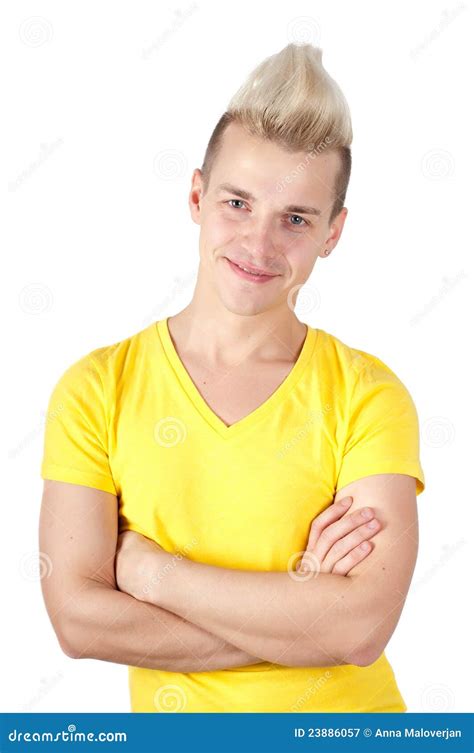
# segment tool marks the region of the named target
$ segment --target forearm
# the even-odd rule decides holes
[[[157,606],[140,601],[107,585],[89,581],[82,585],[70,603],[65,607],[60,621],[62,644],[67,654],[75,658],[91,658],[139,667],[177,672],[201,672],[234,667],[258,663],[262,660],[248,653],[205,629],[198,626],[177,615]]]
[[[153,585],[146,599],[176,614],[217,635],[253,655],[257,655],[268,661],[289,666],[322,666],[363,663],[364,639],[371,627],[371,617],[354,579],[334,574],[320,574],[307,580],[290,577],[287,572],[259,572],[221,568],[185,559],[169,568],[164,567],[162,558],[157,563],[165,577],[152,578]]]

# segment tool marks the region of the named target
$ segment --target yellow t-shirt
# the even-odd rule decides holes
[[[144,534],[170,552],[180,552],[190,559],[220,567],[266,571],[286,571],[292,555],[305,549],[311,520],[332,503],[336,490],[359,478],[377,473],[401,473],[416,477],[417,495],[426,485],[419,458],[419,429],[416,408],[406,387],[381,359],[347,345],[328,332],[310,327],[298,358],[287,377],[265,402],[229,428],[209,407],[194,384],[174,348],[165,318],[120,342],[93,350],[70,366],[55,385],[48,407],[41,477],[90,486],[116,494],[119,501],[119,530],[131,529]],[[398,712],[407,710],[385,652],[371,666],[288,667],[267,662],[225,670],[183,673],[129,666],[129,681],[132,711],[237,712]]]

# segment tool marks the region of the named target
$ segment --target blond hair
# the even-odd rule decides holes
[[[340,157],[340,165],[334,187],[335,198],[330,217],[330,223],[343,207],[351,171],[351,156],[352,128],[348,104],[338,84],[329,75],[322,64],[322,50],[309,44],[297,45],[293,43],[288,45],[279,52],[263,60],[251,73],[229,102],[227,109],[216,125],[209,141],[201,169],[203,176],[204,192],[208,188],[212,165],[218,153],[226,127],[232,122],[240,124],[252,135],[270,140],[289,152],[305,151],[317,154],[324,150],[337,152]]]

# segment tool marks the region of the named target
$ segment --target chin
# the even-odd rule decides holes
[[[218,290],[218,296],[224,308],[235,315],[246,316],[252,316],[261,313],[270,307],[268,302],[265,303],[252,300],[250,296],[246,301],[243,297],[236,299],[236,295],[232,295],[227,291]]]

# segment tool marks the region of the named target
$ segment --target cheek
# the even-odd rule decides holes
[[[292,275],[297,279],[307,279],[313,268],[316,258],[316,251],[314,243],[309,241],[308,236],[292,243],[288,246],[285,254],[288,264],[292,271]]]
[[[221,248],[235,241],[239,234],[239,227],[238,223],[230,221],[217,212],[204,218],[201,224],[201,229],[200,233],[201,241],[204,247],[210,250]]]

